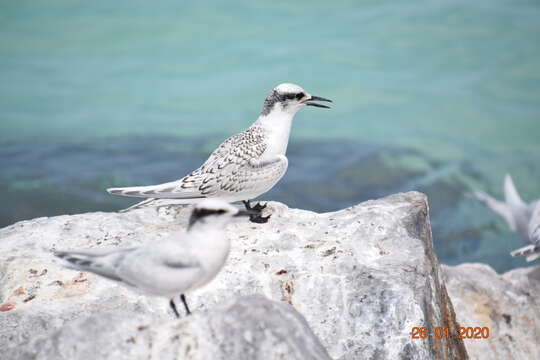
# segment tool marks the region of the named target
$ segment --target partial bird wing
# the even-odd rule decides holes
[[[506,174],[504,181],[504,187],[505,201],[507,206],[512,214],[515,224],[516,231],[521,237],[527,241],[529,240],[529,231],[528,231],[531,212],[529,207],[521,198],[517,191],[513,181],[510,175]]]
[[[473,192],[473,196],[482,202],[491,209],[498,214],[504,219],[508,226],[512,231],[516,231],[516,223],[513,215],[510,209],[506,203],[497,200],[485,193],[480,191]]]
[[[262,156],[266,149],[263,129],[257,126],[252,126],[245,131],[229,138],[218,147],[210,156],[203,165],[186,176],[176,181],[158,185],[137,187],[117,188],[107,189],[108,193],[133,197],[179,199],[199,199],[214,195],[221,192],[236,192],[236,188],[230,180],[240,174],[246,175],[245,172],[252,171],[256,174],[261,172],[252,170],[251,161],[256,161]]]
[[[528,206],[525,203],[521,198],[517,191],[513,181],[510,175],[506,173],[504,181],[504,187],[505,201],[508,205],[513,213],[524,211],[522,210]]]
[[[529,224],[529,238],[531,243],[540,247],[540,200],[537,200],[532,204],[533,206],[531,218]]]
[[[525,256],[527,261],[530,262],[540,258],[540,200],[538,200],[532,203],[531,203],[528,210],[530,211],[531,215],[528,226],[528,239],[531,244],[515,250],[511,252],[512,257],[521,256]]]

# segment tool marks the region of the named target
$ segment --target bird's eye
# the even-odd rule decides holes
[[[296,96],[297,101],[298,100],[302,99],[305,95],[302,91],[300,94],[299,92]]]

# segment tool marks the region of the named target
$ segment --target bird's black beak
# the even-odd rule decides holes
[[[256,215],[260,215],[260,212],[255,210],[240,210],[233,216],[236,217],[247,216]]]
[[[332,102],[332,100],[321,97],[315,96],[310,96],[312,97],[304,102],[307,106],[312,106],[317,107],[330,109],[330,107],[328,106],[312,102],[310,101],[319,101]]]

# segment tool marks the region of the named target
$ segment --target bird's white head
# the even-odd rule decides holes
[[[215,198],[213,199],[207,199],[202,201],[194,206],[189,221],[189,230],[195,225],[209,225],[214,226],[217,228],[222,228],[230,222],[234,217],[251,215],[251,212],[239,209],[236,207],[220,199]]]
[[[316,103],[313,101],[321,101],[332,102],[331,100],[309,94],[301,87],[297,85],[289,83],[283,83],[273,89],[266,98],[262,109],[261,116],[267,116],[274,112],[284,112],[293,115],[305,106],[311,106],[323,108],[331,108],[328,106]]]

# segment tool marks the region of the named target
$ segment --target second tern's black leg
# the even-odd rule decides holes
[[[251,204],[249,200],[245,201],[243,201],[244,207],[245,205],[246,210],[254,210],[258,212],[258,214],[254,215],[250,215],[250,221],[256,223],[267,223],[271,215],[269,215],[265,217],[261,216],[261,214],[262,210],[266,208],[267,204],[261,205],[259,202],[253,206],[251,206]]]
[[[179,313],[177,309],[173,298],[171,298],[169,304],[177,318],[181,318],[180,317]]]
[[[191,313],[187,304],[186,299],[184,294],[180,294],[182,295],[180,297],[183,303],[187,313],[187,315],[190,315]]]

